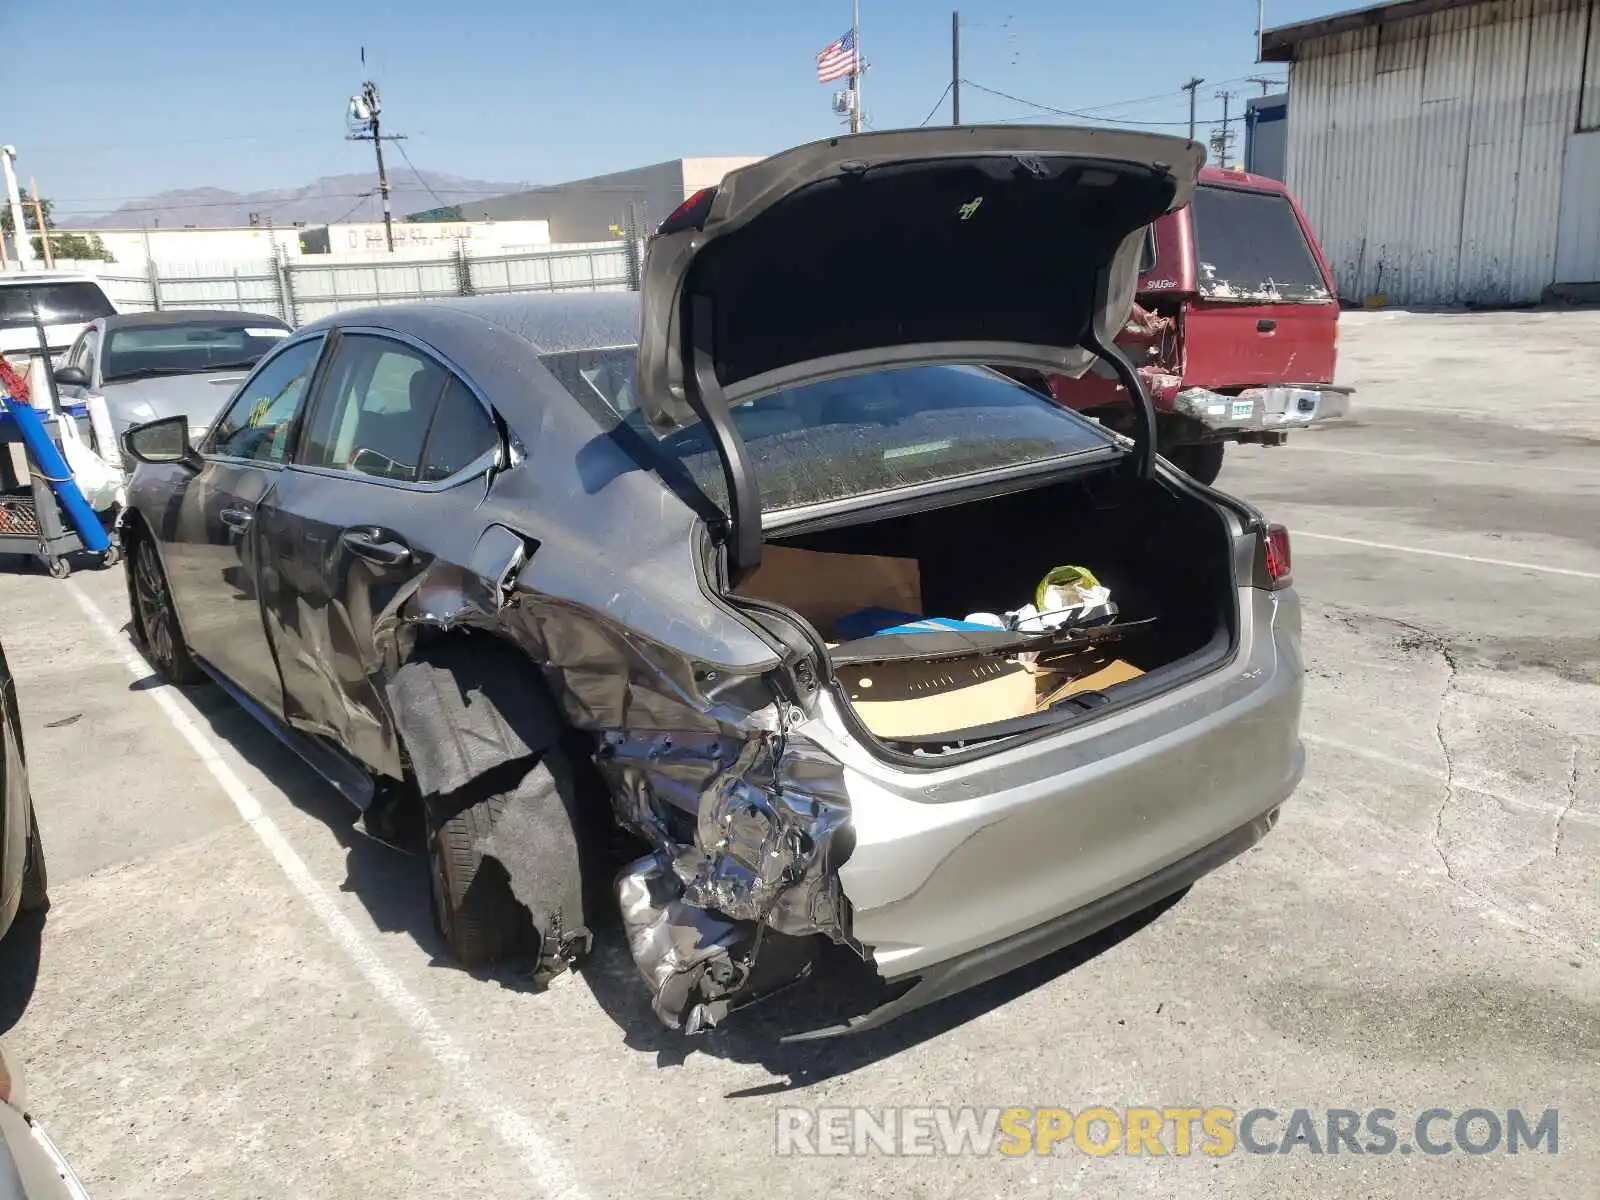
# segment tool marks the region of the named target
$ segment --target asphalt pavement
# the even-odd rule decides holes
[[[1343,323],[1341,381],[1357,387],[1355,422],[1274,448],[1231,448],[1220,482],[1290,526],[1305,617],[1307,777],[1271,837],[1157,913],[874,1033],[798,1048],[774,1044],[769,1013],[689,1041],[658,1027],[613,927],[584,971],[537,992],[509,972],[466,973],[447,964],[429,920],[423,863],[360,835],[347,804],[214,690],[162,687],[128,644],[121,568],[54,581],[35,571],[0,575],[0,633],[18,681],[32,780],[52,878],[53,908],[0,945],[0,1032],[25,1069],[35,1107],[96,1197],[739,1196],[1562,1197],[1596,1195],[1600,1153],[1600,481],[1600,310],[1489,314],[1351,313]],[[1256,1126],[1258,1145],[1284,1141],[1295,1109],[1308,1109],[1319,1138],[1279,1153],[1181,1154],[1086,1153],[1069,1135],[1053,1154],[785,1154],[780,1132],[858,1105],[881,1124],[889,1108],[1139,1107],[1275,1111]],[[1558,1135],[1520,1153],[1427,1152],[1410,1134],[1428,1109],[1449,1111],[1430,1128],[1448,1142],[1456,1113],[1557,1110]],[[1327,1109],[1396,1112],[1394,1152],[1328,1152]]]

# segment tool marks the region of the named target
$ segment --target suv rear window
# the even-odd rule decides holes
[[[1294,302],[1323,301],[1332,298],[1288,198],[1280,193],[1216,186],[1202,186],[1197,189],[1192,206],[1200,294],[1210,299],[1261,302]]]
[[[1109,435],[1024,386],[984,368],[940,365],[896,369],[824,381],[772,393],[733,406],[731,414],[754,463],[763,507],[768,512],[861,496],[1021,464],[1042,462],[1112,446]],[[697,422],[656,440],[635,402],[635,347],[545,355],[542,362],[607,427],[624,422],[688,471],[697,487],[720,506],[726,504],[726,489],[719,458],[707,430]]]
[[[0,329],[31,328],[33,323],[30,296],[36,299],[40,318],[44,325],[82,324],[111,314],[115,311],[98,284],[86,281],[41,283],[24,286],[0,286]]]

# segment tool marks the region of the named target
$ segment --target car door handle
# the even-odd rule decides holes
[[[231,508],[220,511],[220,519],[223,525],[234,531],[242,531],[249,525],[253,518],[253,512],[248,509]]]
[[[365,529],[356,529],[344,532],[341,536],[342,543],[355,556],[379,565],[392,566],[404,565],[411,559],[411,550],[402,541],[384,538],[380,533]]]
[[[1257,327],[1258,332],[1265,333],[1270,333],[1274,331],[1276,327],[1276,320],[1268,319],[1263,318],[1258,320]]]

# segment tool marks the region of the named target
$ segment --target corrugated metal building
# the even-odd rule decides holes
[[[457,205],[450,210],[459,219],[521,220],[540,219],[549,222],[550,237],[557,242],[593,242],[617,236],[633,221],[643,230],[651,229],[698,189],[719,184],[726,173],[759,160],[749,156],[685,158]],[[443,209],[417,216],[431,220]]]
[[[1303,204],[1348,300],[1378,294],[1403,304],[1500,304],[1538,301],[1556,287],[1600,283],[1600,0],[1400,0],[1264,31],[1263,59],[1291,63],[1287,182]]]

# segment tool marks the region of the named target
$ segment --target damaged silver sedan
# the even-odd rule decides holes
[[[1153,413],[1137,373],[1111,342],[1131,307],[1143,227],[1191,197],[1203,152],[1185,140],[1086,129],[980,127],[873,134],[807,145],[735,172],[669,216],[647,246],[641,294],[467,298],[341,313],[300,329],[263,360],[211,428],[195,435],[180,416],[135,427],[124,534],[135,635],[171,681],[215,680],[384,827],[421,812],[437,921],[454,956],[468,965],[524,956],[544,978],[579,960],[605,907],[614,904],[655,1011],[667,1026],[692,1033],[808,974],[829,942],[869,964],[883,984],[872,1008],[807,1035],[872,1025],[1046,954],[1177,891],[1262,838],[1301,773],[1299,608],[1289,585],[1288,537],[1248,506],[1196,484],[1155,457]],[[1006,368],[1117,377],[1134,399],[1134,437],[1118,436],[1011,380]]]

